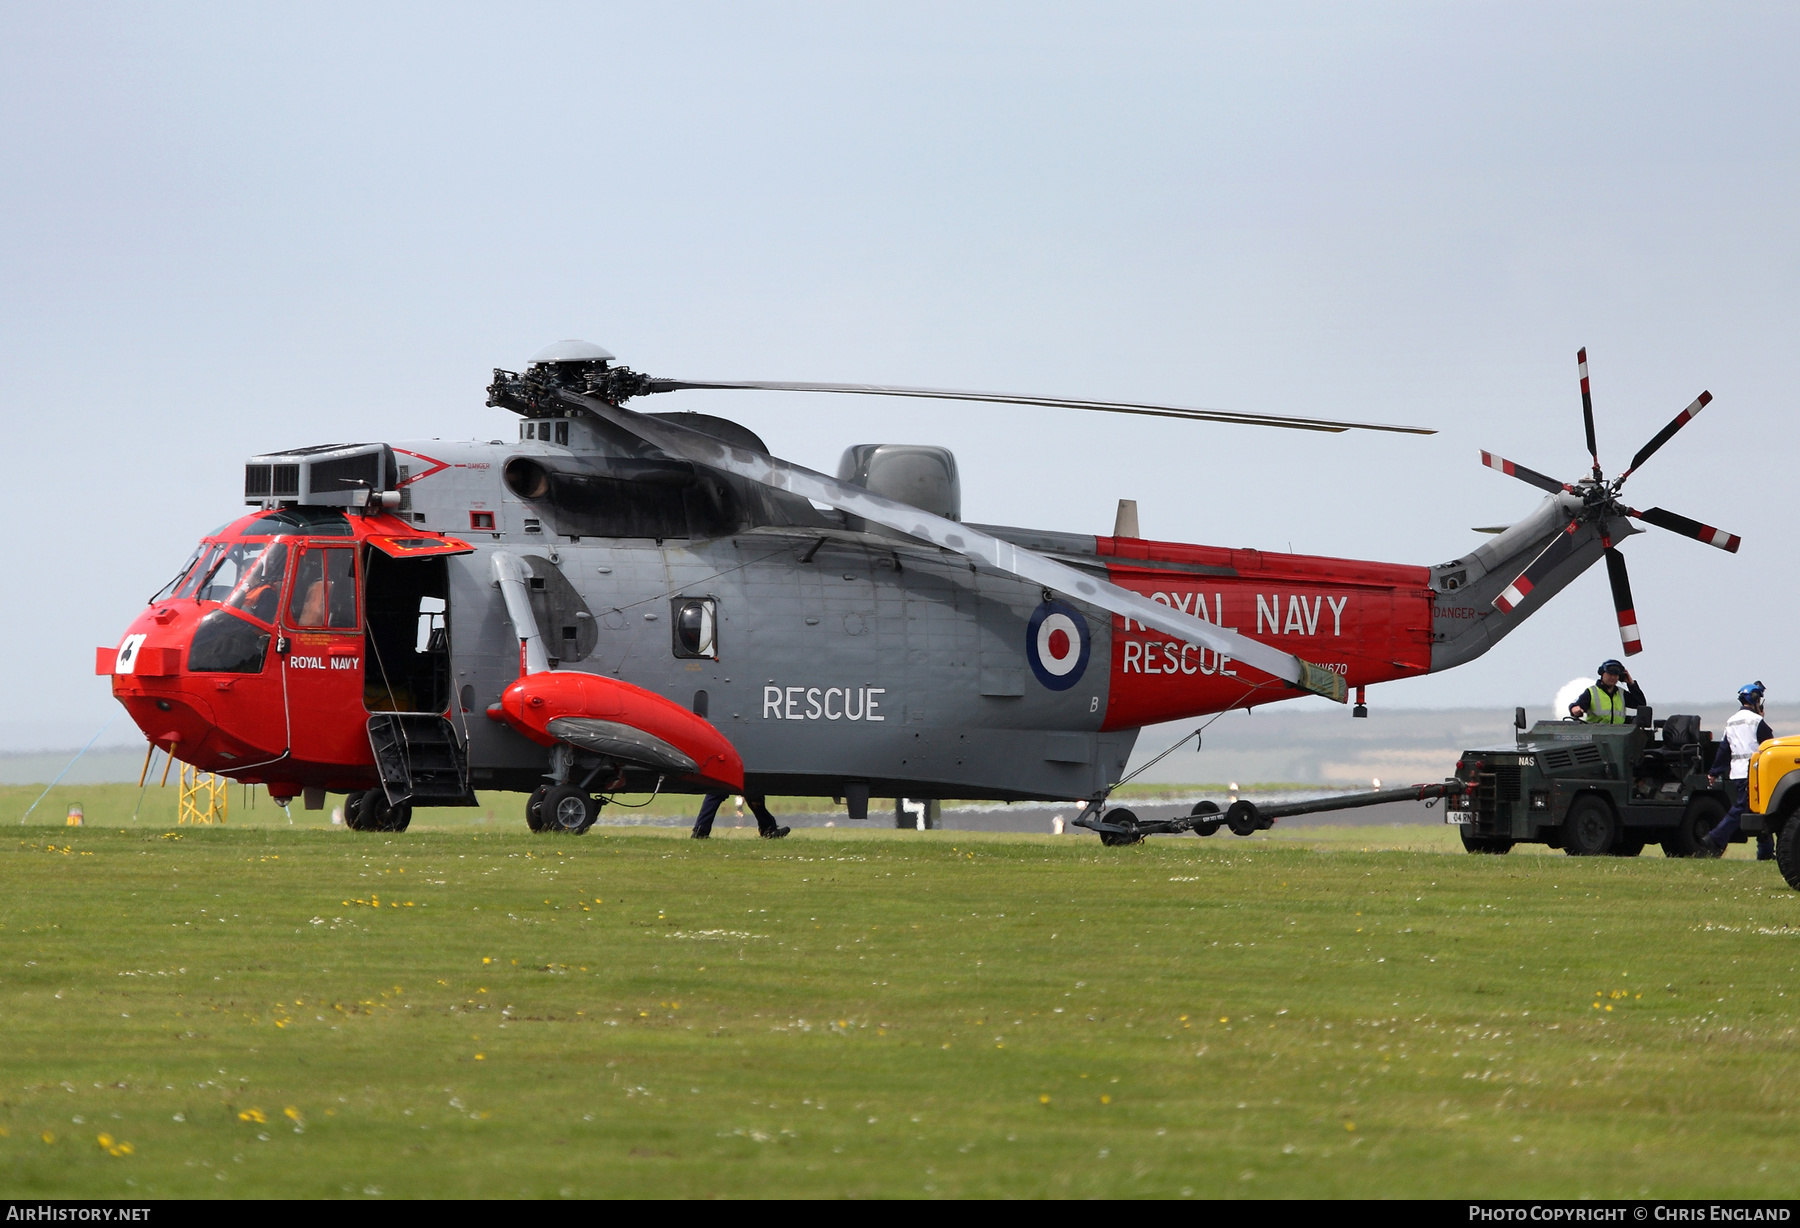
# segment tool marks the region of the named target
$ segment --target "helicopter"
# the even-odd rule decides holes
[[[208,536],[95,665],[155,749],[315,811],[341,792],[346,826],[359,831],[405,831],[415,806],[476,805],[476,790],[523,792],[531,831],[579,835],[619,793],[720,791],[832,797],[865,821],[871,798],[1075,801],[1108,844],[1135,842],[1146,831],[1127,810],[1105,810],[1143,726],[1319,694],[1366,714],[1366,686],[1451,668],[1483,654],[1601,557],[1607,562],[1627,656],[1642,649],[1619,543],[1646,522],[1734,552],[1740,539],[1658,508],[1638,512],[1619,500],[1624,481],[1712,399],[1704,392],[1609,481],[1600,470],[1584,349],[1578,359],[1592,474],[1566,484],[1484,451],[1483,463],[1546,491],[1537,509],[1460,558],[1428,567],[1145,540],[1124,507],[1112,536],[963,523],[955,454],[941,446],[861,443],[845,450],[835,477],[777,458],[749,428],[712,414],[639,412],[630,401],[688,389],[870,394],[1040,406],[1316,431],[1434,432],[1424,428],[1163,405],[883,385],[681,380],[641,375],[590,342],[561,341],[517,372],[496,368],[486,403],[518,415],[517,439],[318,445],[248,458],[241,516]],[[1161,830],[1217,830],[1201,809]]]

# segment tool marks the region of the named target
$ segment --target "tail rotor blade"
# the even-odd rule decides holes
[[[1494,601],[1494,607],[1503,613],[1510,612],[1522,603],[1546,575],[1573,553],[1576,541],[1575,536],[1580,522],[1572,520]]]
[[[1635,655],[1643,651],[1624,556],[1608,542],[1605,549],[1605,557],[1625,656]]]
[[[1594,477],[1597,481],[1602,474],[1598,456],[1595,426],[1592,404],[1586,351],[1584,347],[1578,350],[1578,368],[1587,446],[1592,459]]]
[[[1483,465],[1502,473],[1519,479],[1554,494],[1563,493],[1569,489],[1567,485],[1552,478],[1483,450],[1481,456]]]
[[[1741,537],[1660,508],[1653,508],[1642,511],[1627,508],[1628,514],[1637,519],[1678,534],[1686,536],[1731,553],[1736,553],[1741,545]]]
[[[1703,392],[1639,450],[1624,473],[1620,475],[1616,485],[1622,485],[1626,478],[1644,463],[1714,399],[1708,391]]]

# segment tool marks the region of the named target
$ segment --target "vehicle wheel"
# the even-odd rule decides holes
[[[1199,836],[1204,837],[1215,835],[1223,824],[1223,819],[1214,817],[1195,823],[1192,830]],[[1220,814],[1219,806],[1210,801],[1196,802],[1190,813],[1190,817],[1195,818],[1202,816],[1216,816]]]
[[[1564,851],[1571,856],[1600,856],[1610,854],[1620,835],[1618,821],[1609,804],[1600,798],[1590,795],[1578,799],[1572,804],[1563,824]]]
[[[410,804],[394,806],[389,803],[384,789],[376,788],[364,792],[358,811],[361,825],[357,830],[373,832],[399,832],[407,830],[412,816],[412,808]],[[346,826],[350,821],[350,808],[346,806]]]
[[[366,804],[370,794],[381,792],[378,790],[355,791],[347,795],[344,808],[344,823],[349,830],[361,832],[376,830],[370,823],[369,813]]]
[[[1710,795],[1697,795],[1690,800],[1672,836],[1660,842],[1666,857],[1709,857],[1717,855],[1706,842],[1706,837],[1723,818],[1727,807],[1717,798]]]
[[[1509,837],[1483,836],[1471,835],[1465,826],[1459,833],[1465,851],[1472,854],[1481,854],[1502,855],[1510,852],[1515,842]]]
[[[541,814],[541,803],[549,790],[549,786],[542,786],[529,796],[527,803],[525,815],[529,830],[539,832],[545,830],[544,823]]]
[[[1622,834],[1616,842],[1610,854],[1619,857],[1637,857],[1642,853],[1646,843],[1645,839],[1640,835],[1628,835]]]
[[[1145,836],[1138,830],[1139,824],[1134,812],[1127,809],[1117,809],[1106,813],[1103,817],[1105,822],[1126,828],[1126,832],[1100,832],[1102,844],[1108,847],[1121,847],[1134,845],[1142,842]]]
[[[1243,837],[1250,836],[1262,826],[1255,804],[1241,799],[1233,803],[1226,812],[1224,822],[1234,834]]]
[[[591,797],[581,790],[570,786],[555,786],[546,790],[538,804],[540,831],[579,835],[590,828],[598,815],[598,806]]]
[[[1778,869],[1789,886],[1800,891],[1800,811],[1795,811],[1783,825],[1777,839],[1775,860]]]

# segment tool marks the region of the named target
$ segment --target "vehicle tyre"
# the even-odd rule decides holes
[[[377,830],[371,823],[367,802],[371,794],[379,793],[380,789],[353,792],[347,795],[344,807],[344,823],[349,830],[361,832]]]
[[[411,803],[403,803],[397,806],[390,804],[384,789],[376,788],[364,792],[358,811],[361,825],[357,830],[373,832],[402,832],[408,829],[412,815]],[[350,821],[350,808],[346,806],[346,826]]]
[[[1234,834],[1243,837],[1249,836],[1263,826],[1254,803],[1241,799],[1232,803],[1225,813],[1225,823]]]
[[[1672,836],[1660,842],[1666,857],[1710,857],[1718,855],[1707,842],[1706,837],[1724,817],[1727,808],[1718,798],[1709,794],[1700,794],[1690,800]]]
[[[1610,854],[1619,857],[1637,857],[1643,852],[1646,842],[1642,835],[1636,834],[1622,834],[1616,842]]]
[[[1473,854],[1503,855],[1510,852],[1515,842],[1509,837],[1472,835],[1465,826],[1458,832],[1466,852]]]
[[[1223,819],[1215,817],[1194,823],[1193,830],[1197,836],[1206,837],[1216,834],[1223,823]],[[1190,813],[1190,818],[1198,818],[1202,816],[1218,816],[1220,812],[1219,807],[1211,801],[1200,801],[1195,804]]]
[[[541,803],[549,790],[549,786],[542,786],[530,795],[527,802],[525,814],[528,827],[532,832],[540,832],[545,830],[544,822],[541,816]]]
[[[1600,797],[1589,795],[1577,799],[1571,806],[1562,826],[1564,851],[1571,856],[1602,856],[1611,853],[1620,836],[1619,822],[1610,805]]]
[[[1778,869],[1789,886],[1800,891],[1800,810],[1796,810],[1783,822],[1776,844],[1775,860]]]
[[[570,786],[555,786],[546,790],[538,803],[539,831],[576,835],[585,833],[597,818],[598,806],[592,797],[581,790]]]
[[[1134,812],[1127,809],[1117,809],[1106,813],[1103,817],[1105,822],[1126,828],[1125,832],[1099,832],[1103,845],[1109,847],[1123,847],[1141,843],[1144,839]]]

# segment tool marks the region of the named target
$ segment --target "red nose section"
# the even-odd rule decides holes
[[[683,778],[741,792],[744,786],[742,760],[734,746],[710,722],[660,695],[616,679],[572,671],[552,671],[524,676],[504,690],[496,718],[545,747],[561,742],[607,757],[662,770]]]

